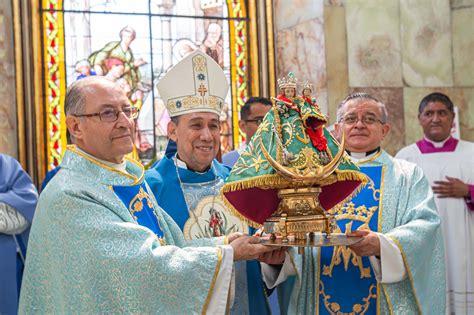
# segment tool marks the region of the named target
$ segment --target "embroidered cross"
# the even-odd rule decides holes
[[[199,92],[201,96],[204,96],[207,91],[206,87],[201,83],[197,91]]]

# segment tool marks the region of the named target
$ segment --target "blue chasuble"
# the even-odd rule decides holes
[[[369,258],[358,256],[346,246],[337,246],[335,247],[322,247],[320,254],[320,264],[321,268],[319,294],[319,314],[349,313],[358,314],[376,314],[377,308],[377,298],[380,289],[370,264]],[[358,194],[343,206],[333,208],[329,212],[336,217],[338,227],[336,232],[343,233],[359,230],[369,230],[378,232],[380,228],[379,213],[382,203],[381,184],[383,177],[383,166],[362,166],[360,170],[370,178],[368,185]]]
[[[236,232],[247,233],[251,235],[254,231],[229,212],[219,194],[226,178],[231,170],[215,160],[210,170],[204,173],[198,173],[182,168],[177,168],[175,157],[171,156],[166,156],[151,169],[145,172],[145,178],[158,203],[175,221],[182,230],[186,240],[221,236]],[[236,273],[235,290],[235,298],[231,313],[258,314],[270,314],[266,288],[263,283],[259,263],[255,261],[235,262]]]

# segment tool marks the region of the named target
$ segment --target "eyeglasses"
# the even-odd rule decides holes
[[[349,125],[353,125],[355,124],[359,121],[366,125],[372,125],[378,122],[379,123],[384,124],[384,122],[376,117],[375,116],[367,115],[369,116],[364,116],[360,118],[354,115],[349,115],[344,117],[340,120],[345,124]]]
[[[243,120],[246,122],[254,122],[258,127],[263,121],[263,117],[257,117],[259,118],[251,119]]]
[[[135,107],[129,107],[127,108],[122,109],[124,110],[107,109],[96,113],[84,114],[72,114],[72,116],[79,117],[94,117],[99,116],[99,119],[103,122],[113,122],[117,121],[120,113],[124,113],[127,118],[129,118],[134,119],[138,117],[138,109]]]

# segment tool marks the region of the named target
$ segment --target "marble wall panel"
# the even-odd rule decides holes
[[[454,80],[456,86],[474,86],[474,64],[473,60],[474,44],[474,6],[470,6],[472,7],[456,9],[452,11],[452,44],[454,68]]]
[[[451,5],[451,8],[455,9],[458,8],[463,8],[470,7],[474,6],[474,0],[452,0],[450,1]]]
[[[474,88],[404,88],[404,109],[405,131],[405,141],[407,145],[413,143],[423,137],[423,133],[417,119],[419,104],[423,97],[433,92],[438,92],[446,94],[452,100],[454,105],[458,107],[459,113],[460,133],[461,139],[465,140],[474,141]]]
[[[279,31],[316,18],[321,18],[323,15],[323,0],[275,0],[273,3],[273,12],[275,24],[275,30]]]
[[[328,110],[330,123],[334,123],[336,119],[336,112],[337,106],[347,95],[349,90],[348,83],[348,75],[347,52],[346,39],[345,16],[345,8],[341,6],[326,6],[324,11],[326,47],[327,86],[328,96]]]
[[[451,43],[450,9],[449,0],[429,0],[425,1],[405,0],[400,0],[400,9],[403,67],[403,76],[405,84],[413,87],[436,86],[453,86],[453,81]]]
[[[16,157],[18,153],[16,104],[15,85],[15,71],[14,56],[13,33],[13,26],[11,1],[1,1],[0,4],[0,36],[0,121],[0,153],[4,153]]]
[[[382,147],[390,154],[393,155],[405,146],[405,126],[404,119],[403,96],[403,88],[353,88],[351,92],[365,92],[383,102],[387,108],[388,116],[388,121],[391,126],[390,132],[385,138],[382,143]]]
[[[346,21],[348,49],[349,71],[349,85],[353,87],[402,87],[402,82],[400,40],[400,33],[399,4],[398,0],[347,0],[346,5]]]
[[[298,79],[299,84],[307,81],[311,82],[315,89],[315,97],[323,112],[327,114],[327,87],[324,31],[323,18],[321,17],[301,23],[289,28],[277,32],[276,37],[276,52],[277,74],[278,78],[285,76],[292,71]],[[298,92],[301,93],[301,85]]]

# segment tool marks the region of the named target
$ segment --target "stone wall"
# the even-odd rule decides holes
[[[15,86],[15,71],[14,54],[12,10],[11,1],[0,1],[0,90],[0,153],[10,155],[16,158],[18,157],[18,147],[17,116]]]
[[[426,95],[434,91],[439,91],[448,95],[459,109],[460,131],[462,139],[474,141],[474,63],[473,59],[474,43],[474,0],[428,0],[424,1],[406,0],[302,0],[296,1],[276,0],[274,4],[276,66],[277,78],[292,70],[301,81],[311,80],[317,87],[317,98],[322,108],[330,117],[330,121],[334,123],[337,104],[350,92],[364,91],[382,100],[388,108],[392,129],[383,146],[393,155],[402,147],[415,141],[423,135],[417,120],[417,110],[420,100]]]

